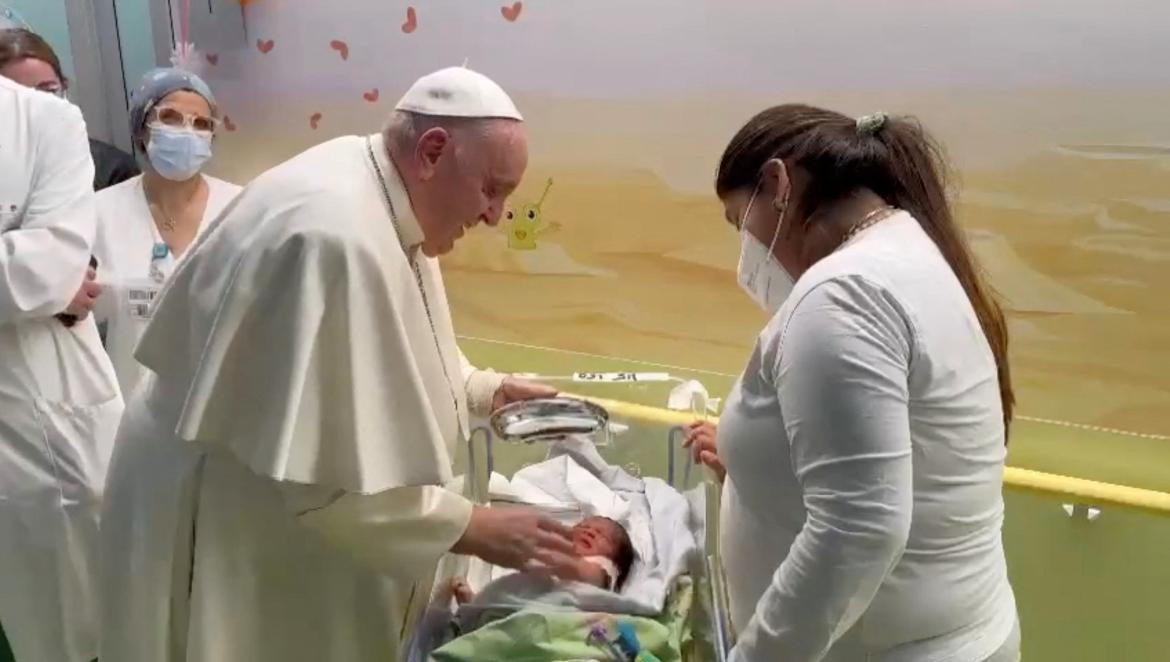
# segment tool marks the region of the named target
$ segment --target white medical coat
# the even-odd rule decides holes
[[[1016,621],[1015,601],[1007,575],[1001,532],[1003,517],[1004,424],[994,357],[961,286],[935,245],[909,214],[899,213],[863,232],[803,274],[789,298],[760,335],[757,345],[721,416],[717,443],[728,472],[722,502],[720,545],[728,581],[733,623],[741,633],[731,659],[735,662],[771,661],[982,662],[1003,645]]]
[[[471,514],[471,503],[439,486],[449,481],[452,445],[467,433],[469,407],[485,410],[502,377],[472,368],[458,351],[437,262],[416,253],[423,236],[379,135],[373,137],[372,148],[390,191],[403,239],[400,244],[364,137],[346,137],[324,143],[259,176],[192,246],[165,287],[135,355],[151,372],[131,398],[111,468],[104,522],[103,659],[125,662],[357,662],[394,660],[427,601],[437,560],[461,537]],[[430,320],[410,260],[415,259],[425,288]]]
[[[105,346],[113,364],[122,393],[128,397],[145,371],[132,354],[150,316],[151,303],[174,268],[178,258],[171,252],[156,258],[155,246],[165,245],[151,214],[143,188],[143,179],[140,175],[101,191],[96,195],[97,229],[94,252],[100,263],[99,281],[106,290],[94,310],[95,321],[106,325]],[[239,186],[208,176],[204,176],[209,189],[204,214],[196,236],[233,200],[240,190]]]
[[[0,618],[17,660],[87,662],[97,655],[96,606],[98,523],[105,473],[122,405],[113,369],[102,348],[91,316],[69,328],[53,316],[66,308],[81,285],[88,265],[94,236],[93,171],[84,122],[78,109],[55,96],[29,89],[0,77],[0,436]]]

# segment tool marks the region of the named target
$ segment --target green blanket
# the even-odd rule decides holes
[[[607,660],[612,659],[600,648],[586,641],[591,628],[598,620],[619,618],[633,623],[642,646],[663,662],[680,662],[691,641],[690,616],[694,597],[694,586],[689,576],[679,580],[667,601],[663,613],[657,618],[608,615],[582,612],[526,610],[511,613],[449,642],[432,653],[430,660],[434,662],[482,662],[486,660],[506,660],[510,662],[564,662],[576,660]]]

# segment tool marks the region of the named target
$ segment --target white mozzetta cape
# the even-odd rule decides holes
[[[450,479],[450,446],[468,427],[466,391],[476,389],[464,379],[465,361],[457,348],[437,262],[418,256],[418,269],[426,289],[430,320],[407,254],[423,238],[404,189],[377,135],[372,148],[387,178],[402,239],[397,234],[364,138],[346,137],[327,142],[261,175],[229,206],[171,278],[136,355],[165,382],[188,384],[176,432],[180,438],[225,446],[253,471],[277,479],[369,494],[400,486],[441,484]]]

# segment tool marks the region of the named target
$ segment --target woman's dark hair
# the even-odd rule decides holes
[[[0,31],[0,68],[25,59],[34,59],[42,61],[50,65],[62,85],[68,85],[58,58],[51,46],[39,35],[26,29],[7,29]]]
[[[772,107],[751,118],[732,139],[721,158],[714,187],[721,198],[734,191],[756,187],[765,162],[780,157],[787,166],[801,168],[810,178],[799,200],[794,200],[796,218],[806,219],[821,206],[867,188],[882,197],[887,203],[911,213],[939,249],[963,287],[995,357],[1006,433],[1013,417],[1014,401],[1008,358],[1008,332],[1004,314],[951,211],[947,197],[946,180],[947,170],[942,151],[918,122],[910,118],[890,118],[867,125],[842,114],[805,105],[793,104]]]

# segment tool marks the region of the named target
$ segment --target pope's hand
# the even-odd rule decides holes
[[[717,475],[720,481],[724,480],[726,473],[725,467],[719,457],[716,442],[717,427],[713,423],[706,421],[695,421],[687,426],[686,430],[687,434],[682,446],[690,449],[695,462],[703,464],[711,468]]]
[[[88,268],[84,281],[68,306],[63,312],[74,317],[78,320],[83,319],[89,315],[102,291],[102,286],[96,282],[96,269]]]
[[[463,536],[451,549],[454,553],[474,555],[492,564],[519,570],[543,569],[557,576],[571,576],[575,569],[575,558],[570,529],[537,510],[525,507],[486,507],[476,506]]]
[[[493,411],[513,402],[542,398],[553,398],[559,393],[555,388],[544,384],[509,376],[503,382],[494,395],[492,403]]]

